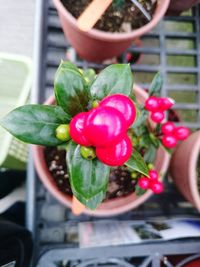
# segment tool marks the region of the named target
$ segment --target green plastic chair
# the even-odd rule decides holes
[[[27,103],[30,91],[32,80],[32,67],[31,60],[24,56],[8,54],[4,53],[0,53],[0,118],[1,118],[13,109],[26,103]],[[0,167],[19,170],[25,169],[27,161],[28,155],[28,146],[25,144],[17,140],[1,127],[0,128]]]

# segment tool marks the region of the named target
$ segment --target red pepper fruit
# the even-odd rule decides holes
[[[171,135],[167,135],[163,136],[162,140],[162,144],[166,147],[168,148],[172,148],[176,146],[177,142],[177,140],[175,136]]]
[[[150,184],[150,179],[146,177],[141,177],[138,182],[138,186],[143,189],[145,190],[149,188]]]
[[[97,147],[96,150],[96,155],[99,160],[104,163],[110,166],[118,166],[122,165],[130,158],[132,151],[132,144],[130,138],[126,136],[119,143],[109,147]]]
[[[161,123],[163,121],[164,117],[165,117],[164,112],[160,111],[156,111],[151,113],[151,117],[152,121],[154,121],[156,123]]]
[[[115,94],[104,98],[100,103],[100,106],[107,106],[112,107],[116,109],[122,113],[125,119],[127,124],[127,128],[128,128],[132,125],[135,120],[136,116],[136,110],[135,106],[133,102],[130,98],[125,95],[119,94]]]
[[[158,103],[159,101],[159,110],[161,111],[165,111],[171,108],[174,104],[174,100],[170,98],[159,98]]]
[[[152,96],[148,98],[145,103],[145,108],[146,110],[154,112],[159,110],[159,99],[157,97],[153,96]]]
[[[150,183],[150,187],[152,191],[156,194],[159,194],[163,192],[164,188],[163,183],[162,183],[159,181],[154,181]]]
[[[173,134],[173,130],[174,131],[176,127],[174,123],[172,122],[168,122],[164,123],[161,127],[161,129],[162,133],[166,135]]]
[[[174,131],[174,136],[179,140],[185,140],[190,134],[190,130],[187,128],[183,126],[181,126],[177,127]]]
[[[155,170],[150,170],[149,173],[150,180],[153,181],[154,179],[154,181],[158,179],[159,176],[157,171]]]
[[[126,132],[126,122],[123,115],[117,110],[115,108],[109,107],[100,107],[91,110],[85,122],[85,126],[84,133],[87,139],[92,145],[93,146],[99,147],[110,146],[116,144],[121,141],[124,137]]]
[[[90,142],[87,140],[84,134],[84,129],[85,121],[88,115],[88,112],[82,112],[73,117],[69,125],[70,129],[70,135],[74,142],[79,144],[83,146],[91,146]]]

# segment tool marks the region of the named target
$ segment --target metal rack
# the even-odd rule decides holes
[[[31,152],[28,169],[27,198],[27,226],[32,231],[35,241],[35,254],[33,266],[75,266],[82,267],[97,266],[158,267],[163,261],[169,267],[175,266],[164,256],[184,254],[197,254],[200,250],[200,241],[193,239],[182,241],[175,241],[103,248],[80,249],[76,242],[69,243],[66,238],[69,228],[72,233],[78,222],[98,219],[84,215],[75,218],[69,210],[57,202],[46,190],[40,182],[35,172]],[[176,101],[175,110],[181,114],[185,114],[181,118],[188,127],[195,129],[200,128],[200,6],[196,6],[189,15],[177,17],[166,17],[153,31],[142,38],[142,46],[138,47],[134,45],[128,49],[131,54],[139,56],[138,64],[130,64],[135,76],[135,81],[147,89],[154,74],[159,70],[164,76],[164,85],[162,89],[162,95],[175,97]],[[45,1],[37,0],[37,17],[35,56],[35,77],[32,92],[32,102],[41,103],[52,93],[54,74],[59,64],[60,60],[66,58],[66,52],[71,47],[66,41],[62,32],[57,14],[50,0]],[[119,220],[145,220],[150,217],[161,216],[186,215],[199,215],[180,195],[170,180],[166,176],[166,191],[160,196],[154,196],[142,206],[128,213],[112,218]],[[90,67],[99,70],[103,69],[104,65],[81,60],[74,51],[70,49],[73,60],[78,67],[86,68]],[[126,62],[126,51],[121,57],[121,62]]]

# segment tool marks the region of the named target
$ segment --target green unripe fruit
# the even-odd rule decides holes
[[[154,169],[154,165],[151,163],[148,164],[148,169],[150,170]]]
[[[96,71],[95,73],[94,69],[90,69],[92,68],[88,69],[87,68],[87,72],[88,76],[95,76],[96,75]]]
[[[71,139],[69,132],[69,125],[67,124],[63,124],[59,125],[56,129],[56,138],[63,142],[68,141]]]
[[[92,106],[93,108],[97,108],[99,105],[99,101],[98,100],[94,100],[92,103]]]
[[[134,136],[132,136],[132,143],[133,147],[137,147],[139,144],[138,138]]]
[[[138,175],[137,172],[132,172],[131,175],[132,180],[133,179],[137,179]]]
[[[90,160],[95,159],[93,158],[97,158],[96,157],[95,149],[92,147],[81,146],[80,152],[83,158]]]

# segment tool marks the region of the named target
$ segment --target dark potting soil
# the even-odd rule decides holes
[[[143,26],[149,22],[140,10],[129,0],[125,0],[124,6],[118,8],[112,4],[106,11],[102,17],[98,21],[94,27],[100,30],[110,32],[129,32],[133,30],[137,29]],[[79,17],[92,0],[60,0],[66,8],[75,18]],[[155,11],[156,3],[152,4],[152,0],[139,0],[140,4],[142,4],[145,9],[152,17]]]
[[[67,171],[67,167],[65,159],[66,157],[66,152],[65,150],[61,150],[57,148],[56,148],[49,147],[45,148],[45,157],[47,164],[49,170],[52,175],[55,182],[60,191],[61,191],[66,194],[72,196],[72,193],[69,181],[69,176]],[[129,195],[129,194],[134,192],[135,190],[136,181],[131,178],[131,174],[130,173],[125,166],[121,166],[123,167],[117,167],[112,169],[110,173],[108,188],[105,200],[112,199],[117,197],[121,197]]]

